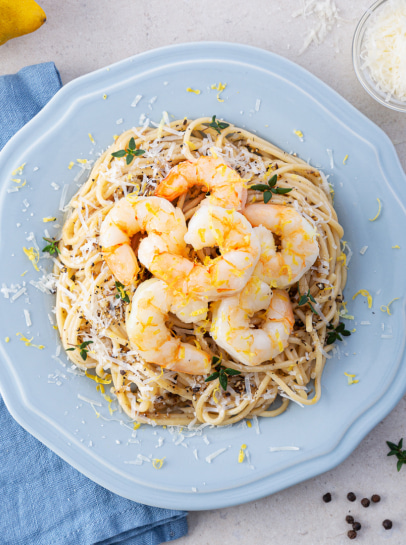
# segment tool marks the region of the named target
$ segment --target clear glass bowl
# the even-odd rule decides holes
[[[379,90],[370,75],[368,69],[362,69],[361,64],[362,66],[361,52],[366,30],[371,16],[377,12],[388,0],[378,0],[364,13],[357,26],[353,37],[352,52],[353,64],[355,72],[359,81],[366,91],[379,103],[389,108],[402,112],[406,112],[406,103],[396,99],[395,97],[391,97],[388,101],[386,93]]]

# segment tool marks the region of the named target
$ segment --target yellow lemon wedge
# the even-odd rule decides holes
[[[10,39],[33,32],[39,28],[46,20],[46,15],[42,8],[33,0],[0,0],[0,45],[4,44]]]

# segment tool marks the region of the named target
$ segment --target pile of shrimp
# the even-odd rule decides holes
[[[163,127],[134,129],[123,134],[96,162],[88,180],[72,200],[59,247],[57,317],[64,348],[77,347],[67,354],[78,367],[87,371],[94,368],[97,378],[107,385],[112,380],[111,390],[123,410],[135,421],[162,425],[229,424],[254,416],[273,417],[285,411],[290,400],[306,406],[317,402],[321,394],[321,375],[332,345],[326,345],[327,328],[338,324],[346,276],[345,257],[340,244],[343,233],[333,206],[330,189],[323,174],[301,160],[246,131],[230,125],[220,131],[210,127],[210,117],[191,121],[177,121]],[[144,153],[129,163],[111,154],[127,147],[131,138]],[[262,187],[271,177],[276,183],[271,200],[265,204]],[[90,340],[85,360],[79,345]]]

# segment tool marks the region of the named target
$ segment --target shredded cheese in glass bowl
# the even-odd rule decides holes
[[[352,51],[354,68],[357,76],[364,89],[376,100],[385,106],[398,111],[406,112],[406,0],[377,0],[364,14],[358,24],[354,34]]]

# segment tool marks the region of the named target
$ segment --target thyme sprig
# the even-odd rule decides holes
[[[56,240],[53,238],[47,238],[43,237],[43,241],[44,240],[49,243],[41,250],[44,252],[48,252],[50,255],[59,254],[61,253],[57,245],[60,241],[61,240]]]
[[[298,291],[299,297],[298,306],[302,306],[308,304],[311,310],[314,314],[319,315],[319,314],[314,308],[312,303],[317,303],[313,296],[311,295],[310,290],[310,288],[307,293],[308,294],[302,294],[300,293],[299,282],[298,284]]]
[[[403,443],[403,439],[402,437],[397,445],[393,443],[388,441],[386,442],[390,450],[387,456],[390,456],[395,455],[398,460],[397,465],[397,469],[399,472],[403,464],[406,464],[406,450],[402,450]]]
[[[341,322],[340,322],[336,328],[331,324],[330,324],[326,327],[331,330],[333,330],[327,333],[326,342],[327,345],[333,344],[336,340],[342,341],[343,340],[341,336],[342,336],[346,337],[351,335],[351,332],[345,329],[345,324]]]
[[[125,302],[129,303],[130,301],[128,293],[125,290],[125,286],[121,283],[117,281],[115,283],[116,288],[118,292],[115,296],[116,300],[117,299],[119,298]]]
[[[127,148],[118,151],[111,154],[114,157],[120,158],[126,156],[126,164],[129,165],[133,161],[134,157],[142,155],[145,153],[145,150],[140,149],[136,149],[135,139],[132,137],[129,142]]]
[[[277,180],[277,175],[275,174],[268,180],[267,184],[256,184],[249,187],[249,189],[260,191],[264,192],[264,202],[265,204],[269,202],[274,194],[286,194],[294,188],[281,188],[275,187]]]
[[[221,134],[221,131],[226,128],[229,127],[229,124],[224,122],[218,121],[216,119],[216,115],[213,115],[212,117],[212,121],[209,125],[209,123],[205,123],[206,126],[212,128],[219,134]]]
[[[234,376],[242,374],[234,369],[230,368],[226,368],[221,365],[221,359],[217,357],[212,357],[212,365],[217,370],[209,376],[204,382],[209,382],[214,380],[218,378],[220,384],[224,391],[226,391],[228,382],[228,376]]]
[[[77,349],[81,350],[80,351],[80,355],[84,361],[86,361],[88,352],[89,350],[87,347],[88,345],[93,343],[93,341],[85,341],[80,344],[76,345],[72,345],[75,347],[66,349],[66,351],[73,351]]]

